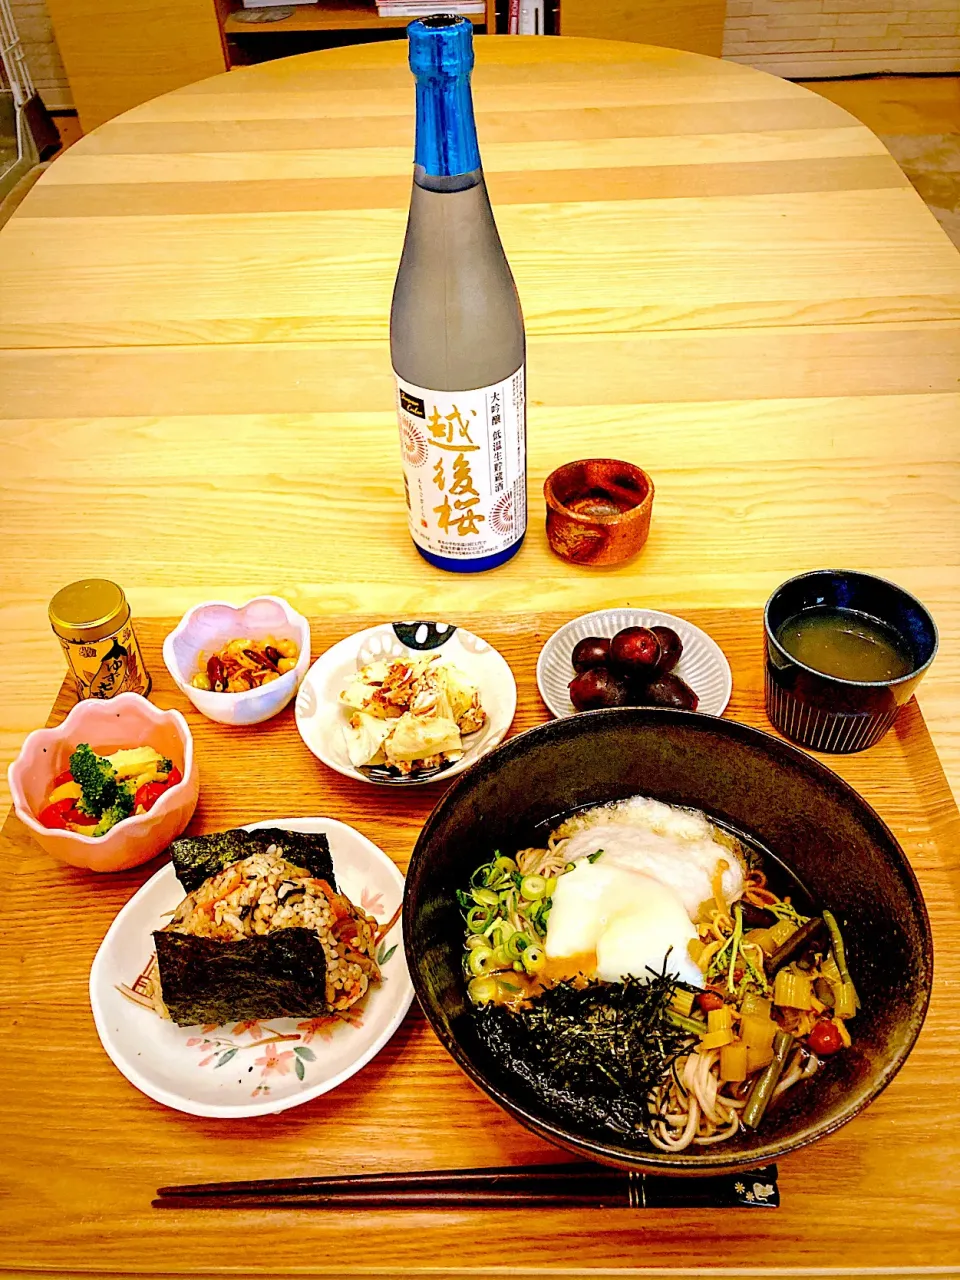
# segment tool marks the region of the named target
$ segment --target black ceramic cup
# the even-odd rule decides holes
[[[908,701],[938,650],[938,633],[931,615],[920,602],[897,585],[872,575],[850,570],[818,570],[790,579],[771,594],[764,611],[766,650],[766,712],[772,724],[786,736],[813,750],[834,753],[852,753],[875,745],[891,727],[901,706]],[[776,637],[786,621],[807,610],[822,607],[853,610],[895,629],[912,656],[912,669],[900,678],[877,682],[849,680],[819,672],[790,655]]]

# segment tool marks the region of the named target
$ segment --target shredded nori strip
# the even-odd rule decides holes
[[[287,862],[305,868],[312,876],[326,881],[335,892],[338,888],[334,874],[328,839],[321,833],[290,832],[279,828],[263,828],[252,832],[236,829],[194,837],[181,837],[171,844],[169,850],[177,877],[186,892],[192,893],[209,878],[236,862],[258,853],[264,853],[275,844]]]
[[[677,1056],[690,1044],[691,1036],[665,1016],[676,985],[671,975],[653,974],[648,982],[629,977],[614,985],[596,981],[580,987],[565,981],[534,997],[529,1008],[514,1011],[503,1005],[489,1003],[474,1010],[479,1037],[503,1069],[518,1077],[547,1106],[585,1130],[612,1129],[624,1142],[643,1142],[651,1113],[649,1095],[665,1078]]]
[[[228,941],[158,930],[154,935],[163,1000],[174,1022],[182,1026],[285,1017],[318,1017],[329,1011],[326,996],[326,959],[321,940],[313,929],[290,927],[233,941]]]

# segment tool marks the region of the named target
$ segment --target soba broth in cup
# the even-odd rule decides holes
[[[769,599],[765,610],[766,658],[766,711],[773,725],[787,736],[812,749],[841,753],[858,751],[873,745],[886,733],[935,656],[938,640],[935,622],[921,603],[901,588],[882,579],[854,571],[824,570],[801,575],[780,586]]]
[[[875,682],[897,679],[910,673],[914,663],[909,648],[896,631],[884,623],[852,610],[824,607],[805,610],[786,621],[778,630],[777,639],[790,656],[824,674],[860,682]]]

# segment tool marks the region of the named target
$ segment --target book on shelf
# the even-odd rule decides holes
[[[545,34],[545,7],[544,0],[519,0],[518,29],[517,33],[527,35],[540,35]]]
[[[559,25],[558,16],[559,0],[496,0],[496,32],[503,34],[539,34],[552,35],[557,34]]]
[[[448,0],[434,3],[429,0],[377,0],[378,15],[382,17],[422,17],[437,13],[452,13],[466,16],[481,15],[485,13],[485,0]]]

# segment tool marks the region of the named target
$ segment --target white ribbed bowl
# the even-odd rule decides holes
[[[674,673],[685,681],[699,697],[698,712],[719,716],[728,704],[732,690],[732,677],[728,661],[717,643],[701,629],[679,617],[650,609],[612,608],[583,615],[564,625],[549,638],[541,650],[537,664],[537,682],[542,698],[553,715],[558,718],[575,714],[568,687],[575,674],[571,661],[572,652],[578,641],[592,636],[611,639],[623,628],[637,626],[646,627],[663,626],[672,628],[680,637],[683,647],[682,655]]]

